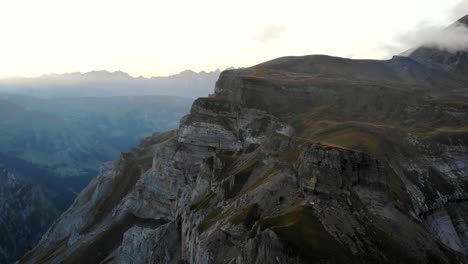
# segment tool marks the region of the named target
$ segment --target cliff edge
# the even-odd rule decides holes
[[[178,130],[156,134],[144,140],[140,146],[122,155],[118,161],[107,165],[79,196],[71,208],[55,223],[36,248],[23,257],[20,263],[374,263],[467,263],[468,245],[467,225],[468,217],[468,83],[465,76],[449,64],[431,62],[409,57],[395,57],[388,61],[354,60],[324,56],[283,57],[246,69],[229,70],[222,73],[212,97],[200,98],[194,102],[190,114],[183,118]]]

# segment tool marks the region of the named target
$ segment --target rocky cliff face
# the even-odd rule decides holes
[[[11,263],[19,258],[34,247],[54,219],[58,216],[59,212],[54,206],[50,199],[46,196],[41,187],[29,181],[16,176],[5,168],[0,166],[0,212],[2,212],[0,216],[0,263]]]
[[[400,56],[388,61],[358,61],[322,56],[282,58],[246,69],[225,71],[218,80],[214,97],[196,99],[189,115],[182,119],[178,130],[153,135],[114,163],[108,165],[92,183],[81,193],[71,208],[55,223],[35,249],[22,258],[21,263],[434,263],[466,263],[468,251],[467,221],[468,145],[468,89],[464,77],[451,67]]]

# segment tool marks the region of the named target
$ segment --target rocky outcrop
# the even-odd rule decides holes
[[[190,114],[183,118],[178,130],[153,135],[107,168],[82,192],[73,205],[48,232],[36,248],[23,257],[22,263],[342,263],[467,263],[466,210],[466,185],[468,162],[466,88],[463,78],[449,69],[419,62],[410,58],[395,58],[389,61],[355,61],[323,56],[309,56],[294,58],[283,58],[246,69],[224,71],[217,83],[215,96],[195,100]]]
[[[0,213],[0,252],[0,263],[11,263],[17,260],[35,245],[40,239],[52,222],[58,216],[59,211],[53,204],[50,198],[45,193],[40,186],[28,180],[17,176],[0,165]]]

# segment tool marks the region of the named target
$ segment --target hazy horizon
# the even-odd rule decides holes
[[[95,70],[84,71],[66,72],[58,73],[54,72],[31,76],[18,75],[14,76],[0,76],[0,80],[28,79],[46,78],[50,77],[61,76],[69,76],[77,74],[82,75],[86,75],[92,73],[101,73],[105,72],[111,74],[117,74],[122,73],[127,75],[132,78],[142,78],[146,79],[157,78],[168,78],[176,76],[182,74],[186,72],[192,72],[198,74],[207,73],[205,74],[220,72],[227,69],[221,69],[217,68],[219,69],[209,70],[210,71],[204,70],[196,71],[189,69],[184,70],[174,73],[167,75],[155,75],[151,76],[133,75],[127,72],[120,70],[110,71],[105,69]]]
[[[383,1],[364,0],[357,2],[335,0],[331,1],[311,1],[299,0],[288,3],[265,1],[241,1],[227,8],[216,1],[179,1],[167,2],[143,0],[133,1],[68,1],[50,0],[40,1],[23,0],[0,3],[0,28],[3,40],[0,50],[0,77],[35,77],[53,73],[58,74],[101,70],[125,72],[132,76],[170,76],[188,69],[196,72],[237,67],[246,67],[278,57],[314,54],[321,54],[358,59],[385,59],[415,45],[406,35],[413,35],[430,28],[444,28],[468,12],[468,1],[451,0]]]

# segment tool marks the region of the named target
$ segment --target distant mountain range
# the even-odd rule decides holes
[[[121,71],[112,72],[106,71],[94,71],[83,73],[51,74],[33,78],[10,78],[0,80],[0,92],[37,96],[43,98],[72,97],[97,97],[122,96],[161,95],[179,96],[195,98],[213,93],[214,85],[220,74],[219,70],[208,72],[196,72],[188,70],[177,74],[165,77],[153,77],[149,78],[139,77],[133,77],[126,73]]]
[[[66,209],[76,195],[97,172],[102,163],[117,158],[121,151],[125,151],[138,144],[141,138],[151,135],[155,131],[173,129],[178,126],[178,120],[188,112],[193,99],[180,97],[167,96],[95,97],[83,97],[63,99],[52,98],[46,99],[20,95],[0,95],[0,162],[20,174],[33,179],[56,193],[61,198],[57,201],[64,204],[59,207]]]
[[[140,140],[157,131],[170,130],[178,127],[180,119],[188,113],[194,97],[205,96],[213,92],[215,82],[221,72],[201,72],[185,71],[169,77],[135,78],[123,72],[94,71],[86,73],[52,74],[34,78],[13,78],[0,80],[0,167],[0,187],[0,263],[10,263],[32,248],[56,217],[70,206],[76,196],[98,172],[99,168],[106,162],[118,158],[121,152],[139,144]]]

